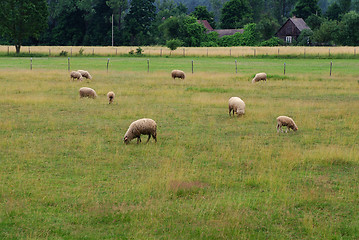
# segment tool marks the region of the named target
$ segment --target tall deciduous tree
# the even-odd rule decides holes
[[[338,26],[338,43],[344,45],[354,46],[358,46],[359,44],[359,15],[358,13],[354,11],[350,11],[343,16],[341,21]]]
[[[197,6],[195,9],[195,11],[191,13],[191,14],[199,20],[207,20],[208,22],[212,27],[213,28],[217,27],[216,26],[214,19],[214,14],[213,12],[209,12],[205,6]]]
[[[46,29],[47,25],[47,19],[48,13],[46,0],[1,0],[0,15],[0,29],[4,36],[4,37],[9,38],[11,42],[15,45],[16,53],[19,53],[21,46],[24,41],[30,37],[38,38],[41,32]]]
[[[318,5],[317,2],[317,0],[299,0],[293,12],[294,15],[301,18],[306,19],[313,14],[318,15],[322,14],[321,13],[321,10]]]
[[[230,28],[230,29],[242,27],[247,23],[251,22],[252,18],[252,13],[250,7],[250,6],[247,0],[230,0],[223,5],[221,16],[221,27],[224,28]]]
[[[117,24],[118,30],[121,30],[122,26],[123,17],[125,12],[128,8],[128,1],[126,0],[110,0],[106,1],[106,3],[113,11],[113,13],[115,16],[117,20]]]
[[[146,39],[146,35],[148,38],[150,27],[151,29],[151,24],[155,17],[156,8],[154,4],[154,0],[132,0],[130,10],[128,14],[126,15],[125,20],[127,29],[130,35],[130,44],[133,45],[136,43],[140,43],[141,41]]]

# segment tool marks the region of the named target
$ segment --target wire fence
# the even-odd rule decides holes
[[[131,55],[136,55],[157,56],[162,57],[166,56],[189,57],[197,56],[202,57],[246,57],[269,56],[292,56],[307,57],[311,56],[326,57],[333,57],[336,55],[347,55],[357,57],[357,47],[294,47],[290,46],[272,47],[190,47],[180,47],[173,51],[172,51],[166,47],[158,46],[140,46],[103,47],[93,46],[95,47],[87,46],[22,46],[21,53],[30,54],[39,54],[51,56],[69,56],[67,57],[86,55],[112,56]],[[0,45],[0,53],[11,55],[16,53],[16,50],[14,46]]]

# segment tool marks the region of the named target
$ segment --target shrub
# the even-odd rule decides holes
[[[69,52],[62,50],[59,55],[60,56],[66,56],[69,54],[67,53]]]
[[[178,39],[173,39],[166,41],[166,46],[172,51],[176,50],[179,47],[183,45],[183,41],[182,41]]]
[[[260,43],[260,46],[278,46],[283,45],[283,40],[276,37],[273,37],[269,39]]]
[[[143,51],[144,50],[140,47],[139,46],[136,50],[136,54],[139,55],[141,55]]]

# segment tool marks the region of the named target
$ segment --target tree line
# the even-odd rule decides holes
[[[21,45],[80,46],[112,46],[112,39],[115,46],[123,46],[166,45],[172,49],[181,46],[197,47],[224,46],[274,46],[286,44],[274,36],[276,32],[287,19],[293,15],[303,18],[312,30],[305,30],[293,45],[359,45],[359,0],[340,0],[328,4],[326,0],[280,0],[202,0],[198,1],[184,0],[85,0],[81,1],[77,0],[2,0],[2,6],[0,10],[0,44],[14,44],[18,53]],[[203,25],[196,21],[200,19],[208,21],[213,28],[228,29],[236,29],[243,28],[245,32],[219,38],[216,32],[208,32]]]

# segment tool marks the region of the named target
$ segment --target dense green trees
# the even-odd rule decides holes
[[[197,19],[203,20],[207,20],[210,25],[213,27],[211,28],[216,28],[216,24],[214,18],[214,14],[213,12],[209,12],[205,6],[197,6],[193,12],[190,14],[193,16]]]
[[[20,1],[14,0],[2,0],[0,10],[0,32],[3,37],[8,38],[12,44],[14,44],[16,48],[16,52],[19,53],[21,46],[25,40],[31,37],[38,38],[40,34],[47,26],[47,19],[48,13],[47,8],[47,4],[45,0],[24,0]]]
[[[271,46],[283,43],[273,36],[281,25],[293,14],[299,17],[303,17],[312,30],[303,32],[298,41],[291,44],[306,45],[310,44],[321,45],[333,44],[338,45],[359,45],[358,28],[359,24],[358,19],[359,0],[340,0],[333,2],[322,16],[316,0],[160,0],[63,0],[59,1],[47,0],[2,0],[0,11],[0,44],[14,44],[19,53],[22,44],[31,45],[98,45],[107,46],[111,45],[112,27],[112,15],[114,27],[114,45],[167,45],[173,47],[180,45],[187,46],[243,46],[256,45]],[[245,28],[244,33],[220,38],[216,32],[207,33],[206,29],[195,20],[208,20],[212,27],[229,28]],[[327,6],[327,0],[319,0],[321,6]],[[356,10],[349,13],[350,8]]]
[[[320,15],[321,14],[321,10],[318,5],[317,2],[317,0],[299,0],[296,5],[294,10],[293,13],[296,17],[302,18],[306,20],[308,17],[314,14],[316,15]]]
[[[240,28],[244,26],[246,24],[252,22],[252,12],[248,1],[246,0],[229,0],[229,1],[225,3],[222,9],[221,20],[221,28],[227,29]]]

